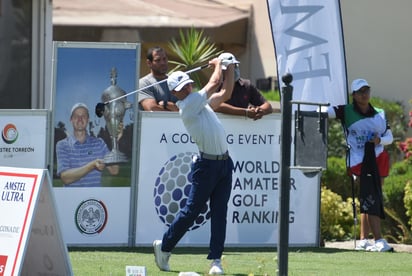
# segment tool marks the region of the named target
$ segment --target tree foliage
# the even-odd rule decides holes
[[[188,70],[207,63],[209,60],[223,52],[218,49],[215,44],[211,42],[209,37],[204,35],[204,30],[196,30],[193,26],[185,32],[183,30],[179,30],[179,41],[173,38],[168,44],[170,49],[178,56],[179,60],[169,60],[170,63],[175,65],[171,72],[182,70]],[[191,77],[195,82],[197,87],[202,87],[206,80],[207,76],[198,72],[192,73]]]

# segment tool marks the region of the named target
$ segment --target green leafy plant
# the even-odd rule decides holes
[[[405,159],[409,160],[408,161],[408,162],[412,162],[412,137],[407,137],[403,142],[399,142],[398,145],[400,150],[404,153]]]
[[[351,178],[347,175],[346,162],[345,157],[338,157],[332,156],[327,159],[327,170],[323,173],[321,177],[322,185],[334,192],[338,194],[343,198],[352,197],[352,187]],[[357,196],[357,189],[355,194]]]
[[[176,66],[170,71],[172,72],[179,70],[188,70],[207,63],[209,60],[223,52],[218,49],[215,44],[210,42],[210,38],[204,35],[204,30],[197,31],[193,26],[185,32],[183,30],[179,30],[179,41],[173,38],[168,45],[172,52],[173,52],[178,56],[179,60],[169,60],[170,63]],[[199,72],[191,75],[192,78],[195,82],[197,87],[201,87],[206,82],[207,76]]]
[[[321,235],[324,240],[343,240],[350,239],[353,235],[353,230],[354,224],[352,202],[352,198],[347,198],[347,200],[343,201],[341,196],[333,192],[325,187],[321,187],[321,223],[320,227]],[[356,206],[359,206],[359,203],[357,199],[355,199]],[[357,210],[358,222],[359,220],[359,213]],[[358,231],[360,229],[355,229]]]
[[[385,207],[384,207],[385,214],[389,217],[390,220],[394,221],[394,223],[384,223],[388,220],[383,220],[383,229],[386,230],[384,234],[384,236],[389,242],[402,243],[411,243],[411,233],[404,221],[398,216],[397,212],[389,208]],[[390,225],[394,225],[395,223],[397,226],[396,228],[392,227],[391,229]]]
[[[412,163],[412,137],[407,137],[404,141],[400,142],[397,142],[397,145],[400,150],[404,156],[405,160],[410,164]],[[408,127],[412,128],[412,110],[410,111],[409,112],[409,118]],[[412,100],[410,102],[412,105]]]
[[[408,181],[405,187],[405,192],[404,201],[406,212],[409,218],[409,220],[408,222],[411,227],[410,229],[412,230],[412,180],[411,180],[409,181]]]

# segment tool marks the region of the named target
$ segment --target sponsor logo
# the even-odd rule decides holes
[[[8,256],[2,255],[0,255],[0,276],[3,276],[5,272],[6,265]]]
[[[191,169],[192,159],[197,153],[187,152],[185,153],[180,153],[170,158],[161,169],[157,178],[156,178],[154,190],[154,202],[157,215],[165,225],[170,226],[170,225],[178,213],[186,204],[191,187],[192,179]],[[192,230],[199,228],[201,225],[205,224],[210,217],[210,212],[208,203],[206,203],[198,217],[189,229]]]
[[[95,199],[89,199],[80,203],[76,210],[75,215],[75,219],[76,225],[79,231],[84,234],[89,235],[94,235],[102,232],[106,224],[107,220],[107,210],[103,202]]]
[[[11,123],[9,123],[3,128],[2,133],[2,138],[4,142],[8,144],[12,144],[16,141],[18,137],[18,133],[17,129],[15,125]]]

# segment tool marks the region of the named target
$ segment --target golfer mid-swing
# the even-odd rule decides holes
[[[207,84],[197,93],[192,90],[192,81],[186,73],[179,71],[172,73],[167,80],[168,86],[172,94],[178,98],[177,105],[183,122],[186,129],[198,147],[200,153],[193,158],[192,171],[192,184],[186,205],[178,214],[164,235],[162,240],[155,240],[153,244],[156,264],[161,270],[170,271],[168,262],[171,252],[195,220],[210,198],[211,230],[208,259],[213,260],[208,274],[224,274],[220,261],[224,247],[226,232],[227,204],[230,197],[232,181],[233,162],[229,155],[224,128],[213,109],[230,98],[234,83],[234,64],[238,61],[231,59],[223,60],[215,58],[208,62],[214,70]],[[223,85],[220,91],[215,92],[221,82],[222,74],[225,74]]]

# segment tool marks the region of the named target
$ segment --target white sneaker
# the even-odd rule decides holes
[[[389,245],[385,239],[380,239],[376,241],[375,240],[375,245],[367,249],[368,251],[379,252],[393,252],[393,248],[390,246]]]
[[[221,264],[221,260],[219,259],[215,259],[211,264],[211,269],[210,267],[209,274],[212,275],[220,275],[224,274],[223,268],[222,268]]]
[[[160,240],[155,240],[153,243],[154,252],[156,265],[158,266],[160,270],[165,271],[170,271],[170,268],[168,263],[171,253],[169,252],[163,252],[161,249],[162,245],[162,241]]]
[[[367,248],[374,246],[368,239],[363,239],[359,241],[356,246],[355,250],[367,250]]]

